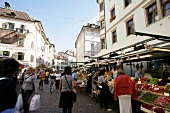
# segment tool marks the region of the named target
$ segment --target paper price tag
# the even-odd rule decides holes
[[[169,93],[164,92],[164,96],[168,96],[169,98]]]
[[[141,81],[138,81],[138,84],[141,84]]]

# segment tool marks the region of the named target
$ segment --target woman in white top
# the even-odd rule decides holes
[[[56,91],[59,90],[59,85],[61,74],[60,75],[59,71],[56,71],[55,75],[56,79],[56,84],[55,82],[56,90]]]

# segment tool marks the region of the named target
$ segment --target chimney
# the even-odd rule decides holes
[[[10,8],[10,4],[7,2],[5,2],[5,8],[8,9]]]

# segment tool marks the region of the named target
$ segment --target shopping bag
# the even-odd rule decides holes
[[[2,113],[22,113],[14,108],[9,108],[11,109],[7,109],[1,112]]]
[[[17,100],[15,107],[17,110],[21,110],[23,107],[23,103],[22,94],[19,94]]]
[[[32,98],[30,104],[29,111],[35,111],[39,109],[40,107],[40,95],[35,94]]]

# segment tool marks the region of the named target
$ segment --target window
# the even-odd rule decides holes
[[[15,23],[14,25],[14,23],[6,22],[2,24],[2,28],[6,29],[10,29],[13,30],[14,28]]]
[[[161,0],[162,9],[163,15],[164,16],[170,15],[170,0]]]
[[[101,25],[101,29],[104,29],[105,28],[105,24],[104,20],[101,20],[101,24],[100,22]]]
[[[93,52],[91,52],[91,56],[94,56],[96,54]]]
[[[12,29],[10,30],[14,29],[14,23],[8,23],[8,29]]]
[[[104,10],[104,3],[101,3],[100,6],[100,12]]]
[[[9,56],[10,52],[8,51],[3,51],[3,55],[5,56]]]
[[[115,12],[115,8],[113,8],[110,13],[111,13],[110,23],[111,22],[116,18]]]
[[[34,44],[35,43],[31,42],[31,47],[33,51],[34,49]]]
[[[112,32],[112,43],[115,43],[117,40],[117,35],[116,30]]]
[[[125,0],[125,7],[127,7],[132,1],[133,0]]]
[[[24,38],[19,38],[18,43],[19,46],[24,46]]]
[[[101,40],[101,48],[104,49],[106,48],[105,39],[106,38],[102,39]]]
[[[149,24],[151,24],[155,22],[156,21],[155,18],[157,15],[157,6],[155,1],[154,3],[150,5],[147,9],[148,23]]]
[[[134,32],[134,25],[133,18],[131,19],[126,23],[127,25],[127,35],[133,34]]]
[[[94,50],[94,44],[91,44],[91,50]]]
[[[34,62],[34,57],[35,56],[31,55],[30,60],[30,62]]]
[[[17,52],[18,56],[17,54],[17,59],[20,60],[24,60],[24,53],[20,52]]]

